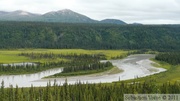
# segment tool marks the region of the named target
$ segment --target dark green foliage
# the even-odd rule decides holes
[[[33,53],[20,53],[19,56],[25,56],[30,58],[31,59],[55,59],[59,58],[72,59],[96,59],[94,60],[106,59],[104,54],[91,54],[93,55],[85,54],[78,54],[74,53],[68,54],[61,54],[47,53],[35,53],[31,52]]]
[[[64,68],[62,73],[58,73],[53,75],[53,77],[62,76],[68,76],[81,75],[90,74],[97,73],[109,70],[112,68],[113,68],[113,66],[111,62],[105,62],[103,63],[96,61],[95,62],[87,64],[75,65],[67,67]]]
[[[31,59],[55,59],[60,58],[67,59],[67,61],[62,60],[58,61],[51,62],[37,63],[30,65],[6,65],[0,64],[0,74],[13,74],[24,73],[32,73],[41,71],[54,68],[60,67],[64,67],[64,72],[67,72],[84,71],[93,70],[97,71],[100,70],[106,70],[110,67],[112,67],[112,65],[110,62],[104,63],[100,63],[99,61],[106,58],[105,57],[103,54],[74,54],[76,53],[68,54],[63,54],[45,53],[21,53],[18,55],[23,56],[25,56],[30,58]]]
[[[95,49],[149,49],[162,51],[175,50],[180,50],[180,25],[123,25],[117,25],[95,24],[69,24],[51,23],[29,22],[0,22],[0,48],[37,48],[72,48]]]
[[[59,62],[54,62],[38,63],[30,65],[26,64],[28,65],[6,65],[8,66],[0,64],[0,72],[1,76],[3,74],[16,74],[23,73],[21,74],[29,73],[33,73],[45,70],[54,68],[59,67],[61,67],[69,63],[62,61],[57,61]]]
[[[95,63],[85,65],[77,66],[72,66],[64,68],[62,73],[76,72],[83,71],[98,70],[102,70],[113,66],[112,63],[108,62],[103,63],[99,62],[95,62]]]
[[[155,59],[157,60],[166,62],[173,65],[179,65],[180,63],[180,52],[167,52],[165,53],[160,53],[157,55],[156,55]]]
[[[83,84],[80,82],[73,85],[68,85],[66,81],[63,85],[64,86],[60,86],[55,83],[51,86],[49,82],[46,87],[35,87],[31,86],[30,88],[18,88],[18,86],[15,87],[17,88],[12,88],[12,86],[9,88],[5,88],[5,90],[2,86],[0,90],[1,97],[4,96],[2,101],[122,101],[124,100],[123,96],[125,95],[123,94],[179,94],[180,92],[180,84],[177,82],[173,84],[167,83],[165,83],[161,85],[156,85],[155,81],[154,80],[150,80],[150,82],[138,83],[127,84],[122,82],[123,83],[100,84],[102,83],[96,84]]]

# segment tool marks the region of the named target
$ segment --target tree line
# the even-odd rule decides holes
[[[161,51],[178,50],[180,49],[180,25],[120,25],[98,24],[72,24],[54,23],[32,22],[0,22],[0,49],[24,48],[57,48],[55,49],[64,48],[71,48],[94,49],[149,49]]]
[[[157,55],[155,57],[156,60],[163,61],[173,65],[179,65],[180,63],[180,52],[167,52],[163,53],[160,53]]]
[[[62,73],[76,72],[83,71],[97,70],[105,69],[109,67],[112,67],[113,66],[111,62],[107,62],[103,63],[99,62],[96,62],[91,64],[79,66],[71,66],[64,68]]]
[[[23,52],[17,55],[22,56],[29,57],[31,59],[55,59],[59,58],[72,59],[78,59],[82,58],[91,59],[95,59],[99,60],[102,59],[106,59],[104,54],[79,54],[75,53],[61,54],[56,54],[52,52],[48,53],[38,53],[32,52],[30,53],[26,52],[28,53]]]
[[[124,101],[124,94],[179,94],[180,92],[180,86],[179,82],[175,82],[174,84],[168,83],[161,84],[157,85],[154,80],[147,81],[140,83],[136,83],[134,82],[130,84],[121,82],[121,83],[104,84],[98,83],[100,84],[91,84],[79,82],[73,85],[69,85],[66,79],[66,81],[62,86],[57,84],[55,79],[54,84],[47,83],[47,87],[33,87],[33,85],[29,88],[19,88],[17,85],[14,89],[12,85],[8,88],[4,88],[4,81],[2,81],[0,91],[0,101]]]
[[[66,66],[68,63],[69,65],[69,63],[62,60],[63,61],[51,62],[43,62],[45,63],[36,62],[32,64],[20,65],[15,65],[11,64],[13,65],[7,64],[9,65],[0,64],[0,75],[5,74],[19,74],[32,73],[39,72],[45,70],[59,67]]]

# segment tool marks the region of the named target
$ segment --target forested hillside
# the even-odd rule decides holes
[[[161,51],[168,50],[180,50],[180,25],[121,25],[89,24],[74,24],[52,23],[29,22],[28,22],[0,22],[0,49],[9,48],[72,48],[95,49],[149,49]]]

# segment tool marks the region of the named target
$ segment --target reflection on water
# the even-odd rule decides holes
[[[37,73],[33,74],[16,75],[6,75],[0,76],[0,81],[2,81],[2,79],[5,83],[5,87],[9,87],[9,85],[13,85],[15,87],[17,85],[20,87],[30,87],[31,85],[32,83],[33,85],[32,81],[41,79],[41,78],[51,75],[61,72],[62,72],[62,68],[54,68],[56,69],[52,69]]]
[[[120,60],[110,60],[115,67],[116,65],[119,69],[123,69],[124,71],[124,72],[116,74],[113,74],[95,75],[77,76],[64,78],[59,78],[44,79],[40,79],[46,76],[52,75],[57,73],[62,72],[62,68],[58,68],[44,71],[39,73],[33,74],[9,76],[0,76],[0,81],[4,80],[6,88],[7,86],[8,88],[11,83],[14,87],[17,85],[20,87],[30,87],[32,83],[34,87],[35,86],[45,86],[47,85],[47,81],[48,82],[54,83],[54,79],[56,79],[57,83],[59,84],[63,84],[65,80],[66,79],[67,79],[69,84],[73,84],[78,82],[79,81],[86,83],[100,83],[118,81],[119,79],[122,80],[132,79],[136,77],[141,77],[165,71],[165,69],[161,68],[156,68],[151,65],[152,61],[149,60],[149,58],[153,58],[155,55],[144,54],[138,55],[132,55],[127,57],[127,58]]]
[[[6,66],[10,65],[11,66],[20,66],[33,65],[37,65],[34,63],[28,62],[24,62],[22,63],[18,63],[6,64],[2,64],[0,65]]]

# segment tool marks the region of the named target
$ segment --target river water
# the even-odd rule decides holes
[[[138,77],[142,77],[162,72],[167,70],[162,68],[158,68],[154,67],[150,64],[154,63],[148,59],[156,57],[154,56],[156,55],[146,54],[137,54],[139,55],[134,55],[128,56],[128,57],[121,60],[110,60],[114,66],[118,67],[118,68],[123,70],[123,72],[122,73],[112,74],[93,75],[79,76],[70,77],[64,78],[54,78],[42,79],[43,77],[52,75],[57,73],[62,72],[62,68],[58,68],[52,69],[37,73],[33,74],[15,75],[8,75],[0,76],[0,81],[4,80],[5,84],[5,87],[9,87],[9,85],[13,85],[14,88],[17,84],[18,86],[19,87],[30,87],[31,85],[36,86],[46,86],[48,82],[51,82],[52,85],[55,79],[57,84],[62,85],[65,81],[66,78],[69,84],[71,84],[77,83],[79,81],[86,83],[103,83],[116,81],[121,80],[133,79]]]

